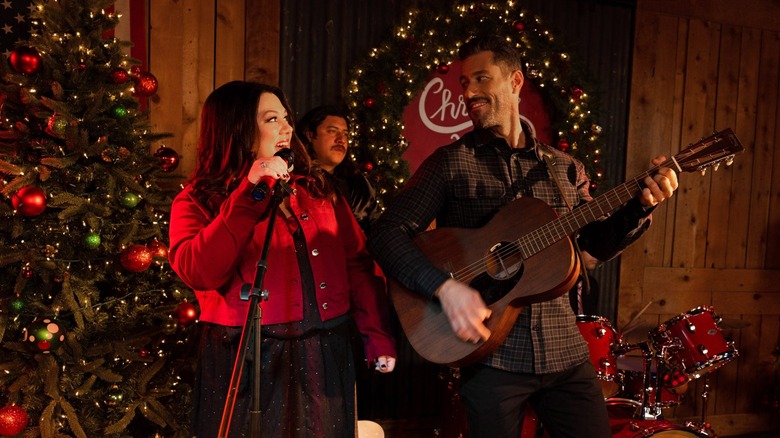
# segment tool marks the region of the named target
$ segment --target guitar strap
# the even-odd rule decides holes
[[[553,180],[569,210],[572,211],[573,207],[571,203],[568,199],[554,170],[556,163],[554,155],[550,152],[545,150],[541,150],[542,146],[537,145],[537,155],[542,157],[547,166],[548,175]],[[584,260],[579,247],[576,236],[572,239],[573,245],[580,262],[581,270],[586,270]],[[587,272],[581,272],[582,282],[583,280],[582,291],[583,294],[590,294],[590,284]]]

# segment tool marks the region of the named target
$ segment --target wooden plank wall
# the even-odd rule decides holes
[[[710,422],[719,435],[731,435],[778,428],[771,405],[777,396],[778,352],[780,333],[780,233],[780,145],[780,118],[778,98],[780,47],[780,6],[768,0],[752,1],[749,8],[726,0],[700,1],[639,0],[637,13],[630,109],[627,174],[638,174],[649,167],[648,157],[660,154],[671,155],[716,130],[732,127],[748,151],[737,156],[733,166],[703,175],[682,174],[680,188],[673,200],[657,210],[651,230],[640,242],[622,255],[617,327],[624,328],[624,341],[633,343],[648,340],[647,331],[699,306],[712,306],[723,319],[724,336],[733,339],[740,356],[732,361],[716,361],[724,366],[691,383],[683,403],[666,416],[681,422],[688,419]],[[708,388],[706,400],[701,396]]]
[[[210,92],[226,82],[245,79],[278,84],[279,56],[279,0],[253,0],[251,9],[246,6],[245,0],[204,0],[182,2],[177,0],[156,0],[148,2],[149,20],[149,70],[157,77],[159,85],[158,93],[150,100],[151,122],[154,132],[169,132],[173,136],[159,143],[178,151],[181,163],[171,177],[179,182],[191,173],[194,167],[197,148],[198,129],[201,107]]]

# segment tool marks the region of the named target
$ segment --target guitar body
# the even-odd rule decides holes
[[[493,314],[485,323],[491,331],[490,338],[477,344],[462,341],[454,334],[438,300],[429,301],[419,294],[404,287],[396,281],[390,279],[390,296],[402,326],[413,348],[424,358],[432,362],[452,366],[461,366],[478,361],[496,349],[504,340],[525,305],[553,299],[568,291],[575,284],[579,271],[578,259],[569,238],[560,240],[524,260],[512,244],[525,234],[555,219],[558,214],[542,201],[534,198],[519,198],[504,206],[484,227],[475,229],[459,228],[439,228],[417,235],[414,243],[434,265],[478,290]]]

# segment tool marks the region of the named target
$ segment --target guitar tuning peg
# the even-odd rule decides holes
[[[713,167],[714,171],[717,171],[720,165],[720,162],[716,162]]]
[[[707,168],[706,167],[702,167],[700,171],[702,176],[705,176]]]
[[[726,158],[726,164],[727,166],[731,166],[732,165],[734,160],[734,156],[732,155]]]

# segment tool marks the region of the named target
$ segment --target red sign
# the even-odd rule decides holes
[[[404,128],[403,134],[410,145],[402,156],[408,162],[413,173],[424,159],[440,146],[452,143],[474,127],[468,115],[459,80],[460,62],[455,60],[450,66],[447,73],[435,73],[405,109],[403,114]],[[544,143],[551,144],[553,136],[551,130],[549,113],[539,90],[527,77],[521,91],[519,107],[522,120],[529,125],[535,136]]]

